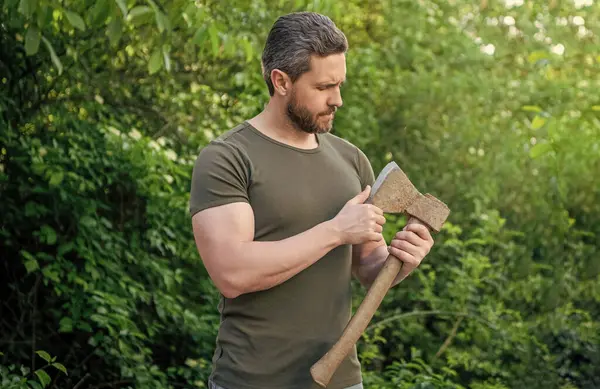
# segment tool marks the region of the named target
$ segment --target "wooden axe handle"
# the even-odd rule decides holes
[[[339,339],[325,355],[311,367],[310,372],[314,381],[322,387],[326,387],[337,369],[354,345],[360,338],[402,268],[403,263],[393,255],[388,255],[384,265],[377,276],[357,310],[355,314],[348,323]],[[417,223],[424,224],[418,219],[411,217],[407,224]]]

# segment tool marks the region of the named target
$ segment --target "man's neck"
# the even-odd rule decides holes
[[[295,127],[285,113],[285,107],[271,100],[267,105],[263,111],[251,119],[247,120],[250,124],[265,135],[285,144],[295,147],[305,149],[311,149],[317,147],[318,143],[315,135],[307,133]]]

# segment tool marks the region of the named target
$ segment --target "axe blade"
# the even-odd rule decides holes
[[[370,202],[373,200],[374,196],[378,191],[381,186],[389,174],[395,169],[399,169],[399,166],[393,161],[387,164],[380,172],[373,185],[368,199],[367,201]]]
[[[373,185],[367,202],[372,204],[380,208],[386,213],[401,213],[405,211],[408,206],[420,193],[411,182],[407,176],[393,160],[387,164],[381,171]]]

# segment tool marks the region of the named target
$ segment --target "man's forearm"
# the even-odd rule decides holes
[[[360,260],[356,273],[357,278],[364,287],[368,289],[372,284],[383,266],[389,254],[389,252],[386,245],[381,245],[376,248],[368,255]],[[392,287],[397,285],[399,283],[408,275],[403,267],[399,274],[393,282]]]
[[[229,261],[232,265],[226,270],[228,283],[229,297],[236,297],[237,295],[271,288],[287,280],[317,261],[330,251],[341,244],[339,232],[335,230],[329,222],[324,222],[300,234],[278,241],[266,242],[258,241],[238,242],[229,247],[225,255],[237,257],[236,261]]]

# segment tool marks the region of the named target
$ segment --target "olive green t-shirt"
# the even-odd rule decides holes
[[[243,122],[211,142],[201,150],[193,170],[190,204],[191,215],[204,209],[234,202],[247,202],[255,214],[255,241],[277,241],[298,234],[335,217],[347,201],[375,180],[372,168],[364,153],[347,141],[330,133],[317,135],[318,147],[309,150],[292,147],[266,136],[247,122]],[[268,290],[244,294],[232,299],[222,296],[219,306],[221,321],[216,341],[211,378],[216,384],[228,389],[317,389],[310,375],[310,368],[338,339],[352,315],[351,298],[351,245],[343,245],[332,250],[312,265],[285,282]],[[341,389],[361,382],[361,369],[355,348],[343,362],[328,385],[329,389]]]

